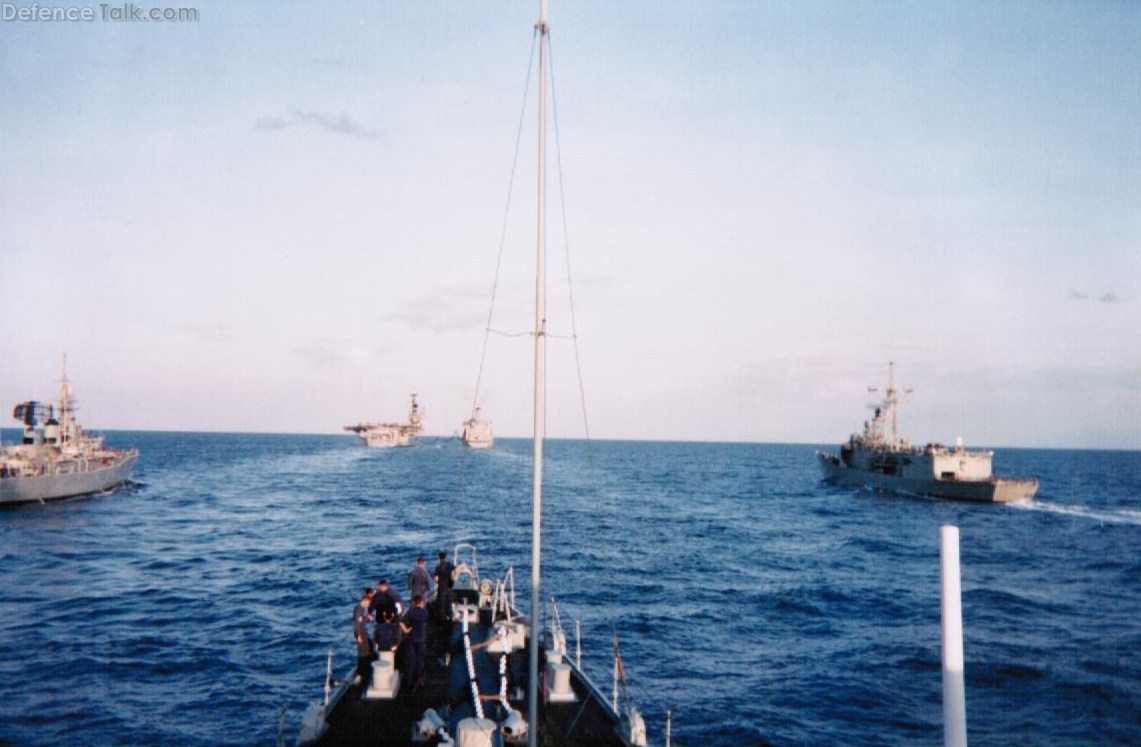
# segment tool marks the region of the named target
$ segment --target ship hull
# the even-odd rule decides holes
[[[494,440],[490,437],[472,436],[470,437],[466,435],[462,439],[463,445],[471,449],[482,450],[493,448]]]
[[[462,437],[463,444],[469,448],[476,449],[488,449],[492,447],[494,442],[494,435],[491,422],[479,418],[477,408],[477,416],[464,422]]]
[[[837,484],[961,501],[989,503],[998,503],[1030,499],[1036,494],[1039,484],[1037,479],[1027,478],[945,479],[911,477],[885,474],[851,467],[834,454],[818,452],[818,458],[825,480]]]
[[[81,496],[104,491],[128,482],[130,471],[138,457],[134,452],[120,455],[109,466],[60,474],[33,476],[11,476],[0,478],[0,505],[50,501]]]
[[[408,447],[412,445],[415,439],[415,435],[387,432],[371,432],[360,435],[362,439],[367,446],[373,448],[399,448]]]

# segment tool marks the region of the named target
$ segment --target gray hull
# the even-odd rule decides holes
[[[818,457],[825,479],[837,484],[854,486],[955,500],[977,502],[1008,502],[1032,498],[1038,490],[1039,483],[1037,479],[1009,479],[991,478],[983,480],[959,480],[921,479],[890,475],[850,468],[836,455],[818,451]]]
[[[62,474],[21,477],[0,477],[0,504],[12,504],[55,500],[101,492],[125,483],[129,478],[130,471],[137,459],[137,453],[131,452],[119,457],[108,466]]]

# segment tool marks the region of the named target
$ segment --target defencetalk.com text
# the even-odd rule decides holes
[[[10,3],[3,3],[0,7],[0,17],[5,22],[92,22],[97,20],[111,22],[199,22],[199,12],[197,8],[143,8],[131,3],[118,5],[100,4],[96,7],[90,6],[79,7],[45,6],[36,3],[26,6],[20,6]]]

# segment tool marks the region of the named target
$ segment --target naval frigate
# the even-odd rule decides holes
[[[900,397],[895,385],[894,364],[889,362],[889,379],[884,398],[871,419],[865,422],[862,433],[854,433],[839,449],[839,453],[817,452],[818,460],[826,480],[834,483],[956,500],[979,502],[1006,502],[1031,499],[1039,489],[1037,478],[997,478],[992,473],[993,451],[964,449],[960,438],[953,448],[934,442],[917,448],[898,435],[898,413]]]
[[[127,482],[131,469],[138,457],[138,451],[114,449],[104,445],[102,436],[86,432],[77,421],[75,403],[68,381],[65,360],[58,403],[54,405],[33,401],[21,402],[14,407],[13,416],[22,423],[23,430],[18,443],[0,447],[0,505],[47,501],[86,495],[105,491]]]

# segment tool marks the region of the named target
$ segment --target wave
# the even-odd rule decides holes
[[[1016,509],[1046,512],[1083,518],[1105,523],[1122,524],[1141,526],[1141,510],[1124,508],[1120,509],[1101,509],[1075,504],[1061,504],[1028,499],[1005,504]]]
[[[609,442],[590,447],[569,441],[552,443],[545,523],[544,595],[556,596],[569,635],[581,641],[584,666],[601,686],[610,682],[612,639],[618,637],[647,726],[660,737],[672,709],[674,744],[711,747],[840,743],[891,747],[938,742],[941,726],[937,526],[952,520],[965,526],[963,611],[967,641],[967,688],[975,741],[994,745],[1025,741],[1060,747],[1141,743],[1141,688],[1138,678],[1141,531],[1141,470],[1096,454],[1044,452],[1018,468],[1061,487],[1020,507],[1054,516],[821,485],[808,448]],[[18,683],[0,707],[0,744],[181,745],[185,747],[277,743],[282,710],[291,733],[311,700],[320,697],[330,648],[338,675],[352,665],[351,611],[363,587],[387,576],[401,592],[414,559],[467,540],[477,545],[482,572],[499,578],[514,563],[518,602],[528,605],[530,442],[505,439],[489,452],[470,452],[451,440],[427,449],[371,450],[345,435],[291,436],[152,434],[147,437],[138,496],[0,510],[0,681]],[[63,676],[28,678],[50,660]]]

